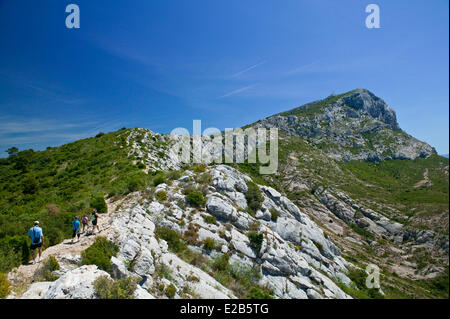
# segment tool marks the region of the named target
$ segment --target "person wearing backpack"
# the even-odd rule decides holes
[[[85,214],[82,220],[82,225],[83,225],[82,229],[82,233],[85,233],[85,229],[88,228],[88,222],[89,220],[86,214]]]
[[[44,237],[43,232],[41,227],[39,227],[39,221],[35,221],[34,223],[34,227],[30,228],[29,233],[28,231],[28,236],[31,240],[31,244],[30,248],[32,251],[32,255],[33,259],[32,264],[36,264],[36,249],[39,248],[39,262],[43,260],[42,255],[42,247],[44,244]]]
[[[77,235],[78,237],[77,243],[79,241],[80,237],[81,224],[79,220],[78,221],[78,216],[75,216],[75,220],[73,221],[72,222],[73,233],[72,238],[72,244],[74,243],[74,239]]]
[[[99,230],[99,226],[97,225],[98,223],[98,217],[99,217],[98,213],[96,209],[94,209],[94,210],[91,217],[92,224],[93,226],[92,233],[95,234],[95,229],[96,227],[98,232]]]

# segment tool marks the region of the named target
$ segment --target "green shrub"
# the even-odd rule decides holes
[[[167,198],[167,193],[163,190],[159,190],[155,195],[155,197],[159,202],[167,200],[168,196]]]
[[[270,208],[271,218],[272,221],[276,222],[278,218],[280,215],[280,214],[276,209],[272,208]]]
[[[155,268],[155,273],[157,277],[161,278],[165,278],[169,280],[173,279],[172,278],[171,273],[172,273],[171,269],[167,266],[163,264],[158,264]]]
[[[204,221],[209,224],[217,224],[217,221],[215,217],[210,215],[204,215],[202,216]]]
[[[187,202],[191,205],[195,207],[201,207],[205,205],[206,201],[202,193],[203,192],[201,192],[197,190],[192,190],[187,193],[186,198]]]
[[[353,223],[351,223],[349,224],[353,231],[354,231],[358,234],[366,238],[367,239],[374,240],[375,238],[373,234],[367,230],[363,228],[361,228],[357,225]]]
[[[22,255],[20,251],[19,252],[15,252],[13,248],[11,246],[7,245],[0,245],[0,273],[3,272],[7,272],[11,269],[18,266],[22,263]]]
[[[137,285],[136,279],[130,277],[125,279],[114,280],[105,276],[101,276],[94,281],[94,288],[98,298],[103,299],[134,299],[134,293],[136,289]]]
[[[175,170],[177,171],[168,171],[166,174],[167,179],[171,180],[175,180],[179,179],[182,175],[182,172],[179,170]]]
[[[161,184],[166,183],[166,181],[164,175],[160,174],[156,176],[155,176],[153,180],[153,185],[156,186],[160,185]]]
[[[0,273],[0,299],[4,299],[5,298],[9,295],[10,291],[10,284],[5,273]]]
[[[204,174],[199,175],[196,180],[199,184],[206,185],[210,185],[212,182],[212,176],[208,173],[202,173]]]
[[[172,284],[170,284],[170,285],[166,287],[165,292],[166,296],[172,299],[175,295],[177,291],[174,285]]]
[[[351,280],[354,286],[349,287],[339,281],[339,285],[343,290],[343,291],[355,298],[362,299],[383,299],[384,297],[379,291],[379,290],[375,288],[369,289],[366,285],[366,279],[368,275],[363,269],[352,268],[348,271],[347,275]]]
[[[258,186],[255,183],[251,182],[247,182],[248,191],[246,192],[245,197],[247,201],[248,207],[255,214],[257,210],[260,209],[263,201],[263,197]]]
[[[314,241],[313,240],[313,244],[317,247],[320,252],[322,252],[323,248],[323,245],[321,243]]]
[[[196,173],[202,173],[206,171],[206,165],[202,164],[200,164],[195,166],[191,169]]]
[[[212,266],[214,270],[221,271],[228,271],[230,266],[229,263],[229,257],[231,257],[227,254],[222,254],[221,256],[217,257],[213,260]]]
[[[158,227],[155,232],[155,234],[157,237],[162,239],[166,241],[168,245],[168,247],[172,252],[179,253],[183,251],[183,250],[187,248],[186,244],[183,241],[180,235],[175,231],[171,229],[163,227]]]
[[[271,296],[270,291],[266,289],[259,287],[253,287],[247,292],[246,297],[246,298],[251,299],[273,299],[273,296]]]
[[[145,169],[146,167],[146,165],[144,163],[140,162],[137,164],[137,168],[141,169]]]
[[[37,277],[42,280],[47,281],[54,281],[58,279],[60,277],[52,275],[52,272],[60,269],[60,266],[58,262],[54,256],[50,256],[44,263],[42,267],[40,268],[39,269],[37,273]]]
[[[116,255],[120,248],[114,243],[108,240],[104,237],[97,237],[94,243],[89,247],[81,253],[82,260],[82,264],[94,264],[98,266],[98,268],[111,273],[111,257]]]
[[[102,194],[98,194],[94,196],[93,196],[90,202],[90,206],[93,208],[94,208],[100,213],[107,213],[107,205],[105,201],[104,197]]]
[[[205,239],[203,243],[203,248],[208,251],[208,250],[212,250],[215,249],[216,245],[215,239],[210,237],[209,237]]]
[[[254,232],[249,232],[248,235],[248,237],[250,241],[250,245],[259,253],[261,249],[264,238],[263,234]]]

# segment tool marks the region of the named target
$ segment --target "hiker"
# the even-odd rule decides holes
[[[81,224],[79,220],[78,221],[78,216],[75,216],[75,220],[73,221],[72,222],[73,233],[72,238],[72,244],[74,243],[74,239],[77,235],[78,236],[78,240],[76,241],[79,241],[80,237],[80,229]]]
[[[96,209],[94,209],[94,211],[92,213],[91,219],[93,227],[92,232],[94,235],[95,233],[95,229],[96,227],[98,232],[99,230],[99,226],[97,225],[98,223],[98,217],[99,217],[98,213]]]
[[[82,220],[82,225],[83,225],[82,229],[82,233],[85,233],[85,228],[88,228],[88,222],[89,220],[86,214],[85,214]]]
[[[44,237],[43,232],[41,227],[39,227],[39,221],[35,221],[34,223],[34,227],[30,228],[29,233],[28,231],[28,236],[31,240],[31,244],[30,248],[32,251],[32,255],[33,259],[32,264],[36,263],[35,258],[36,260],[36,249],[39,248],[39,258],[38,262],[43,260],[42,255],[42,245],[44,245]]]

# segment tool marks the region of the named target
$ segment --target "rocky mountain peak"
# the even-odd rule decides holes
[[[386,124],[388,124],[391,129],[400,129],[396,119],[396,115],[394,111],[386,104],[384,100],[374,95],[373,93],[366,89],[356,89],[349,94],[342,97],[342,101],[348,106],[356,110],[361,110],[369,115],[374,118]]]
[[[332,158],[342,161],[360,160],[379,161],[390,159],[414,159],[420,157],[427,157],[437,152],[428,144],[418,140],[404,132],[398,125],[395,112],[380,98],[368,90],[359,88],[340,95],[331,95],[325,99],[312,102],[285,112],[274,115],[255,123],[253,127],[277,128],[286,135],[304,137],[312,144],[323,151]]]

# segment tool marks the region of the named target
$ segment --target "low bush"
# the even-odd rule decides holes
[[[248,189],[245,195],[246,200],[247,200],[248,207],[254,214],[259,208],[260,210],[263,200],[263,196],[262,196],[259,188],[255,183],[251,182],[247,182],[247,185]]]
[[[96,194],[95,197],[94,195],[90,201],[90,205],[91,207],[96,209],[98,213],[107,213],[107,205],[102,194]]]
[[[174,285],[172,284],[170,284],[170,285],[166,287],[165,292],[166,296],[172,299],[175,295],[177,291]]]
[[[111,257],[116,255],[120,248],[112,242],[106,239],[106,237],[97,237],[94,243],[89,247],[81,253],[82,260],[82,264],[94,264],[98,266],[98,268],[111,273]]]
[[[209,224],[217,224],[217,221],[215,217],[210,215],[204,215],[202,216],[204,221]]]
[[[212,176],[208,173],[202,173],[204,174],[199,175],[196,180],[199,184],[206,185],[210,185],[212,182]]]
[[[280,214],[276,209],[272,208],[270,208],[271,218],[272,221],[276,222],[278,218],[280,215]]]
[[[206,201],[202,193],[203,192],[201,192],[197,190],[190,190],[186,195],[186,199],[189,204],[195,207],[201,207],[205,205]]]
[[[38,278],[38,280],[50,281],[54,281],[58,279],[60,277],[52,275],[52,272],[60,269],[60,266],[58,262],[54,256],[50,256],[44,263],[42,267],[37,271],[36,275]]]
[[[273,299],[273,297],[271,295],[269,290],[261,287],[253,287],[247,292],[246,297],[246,298],[251,299]]]
[[[249,232],[248,235],[248,237],[250,241],[250,245],[259,253],[261,249],[264,238],[263,234],[254,232]]]
[[[134,299],[134,293],[137,287],[137,283],[136,279],[130,277],[125,279],[114,280],[105,276],[97,278],[94,282],[94,288],[97,295],[101,299]]]
[[[5,273],[0,273],[0,299],[4,299],[5,298],[9,295],[10,291],[10,284]]]
[[[167,266],[163,264],[158,264],[155,268],[155,275],[159,278],[165,278],[169,280],[173,279],[171,275],[172,273],[171,269]]]
[[[203,243],[203,249],[208,250],[206,251],[213,250],[214,250],[216,246],[216,243],[214,238],[209,237],[205,239]]]
[[[162,239],[166,241],[168,245],[169,251],[170,249],[172,252],[179,253],[181,252],[188,247],[186,245],[183,241],[180,235],[175,231],[171,229],[163,227],[158,227],[156,230],[155,234],[157,237]]]
[[[206,165],[202,164],[200,164],[195,166],[191,169],[196,173],[202,173],[206,171]]]
[[[222,254],[222,255],[213,260],[212,266],[214,270],[221,271],[228,271],[230,266],[229,263],[229,257],[231,257],[227,254]]]
[[[166,181],[164,175],[160,174],[156,176],[155,176],[153,180],[153,185],[156,186],[160,185],[161,184],[166,183]]]
[[[155,195],[155,197],[159,202],[167,200],[168,196],[167,198],[167,193],[163,190],[159,190]]]

